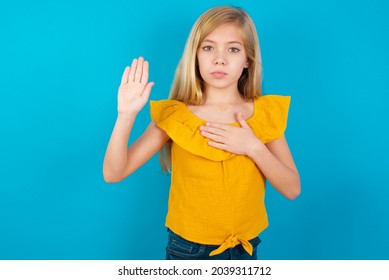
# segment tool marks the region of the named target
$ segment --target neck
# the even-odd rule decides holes
[[[243,99],[239,92],[236,88],[232,89],[207,89],[204,91],[203,100],[203,104],[209,104],[207,105],[216,104],[232,104],[241,103]]]

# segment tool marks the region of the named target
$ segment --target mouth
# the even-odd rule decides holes
[[[211,75],[216,78],[222,78],[228,75],[227,74],[227,73],[220,71],[213,71],[215,72],[211,72]]]

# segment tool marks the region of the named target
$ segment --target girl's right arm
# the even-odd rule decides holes
[[[121,181],[133,172],[143,164],[163,146],[169,138],[165,132],[156,126],[154,122],[151,123],[141,137],[128,148],[128,142],[135,119],[138,113],[148,101],[151,89],[154,84],[153,82],[148,82],[148,62],[141,57],[138,59],[134,59],[132,63],[131,67],[126,67],[124,71],[118,93],[118,115],[106,152],[104,160],[103,171],[105,181],[111,183]]]

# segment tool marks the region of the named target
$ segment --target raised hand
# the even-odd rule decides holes
[[[119,116],[123,117],[128,118],[134,117],[144,106],[147,102],[154,82],[148,82],[148,73],[149,65],[147,60],[146,62],[142,56],[137,59],[133,59],[132,65],[126,67],[122,76],[121,83],[118,92],[118,112]]]
[[[235,154],[244,155],[251,157],[253,152],[256,147],[264,145],[255,135],[250,127],[247,123],[243,118],[241,113],[238,112],[237,119],[241,127],[238,127],[227,124],[221,123],[213,123],[209,122],[204,126],[200,126],[201,135],[209,139],[208,145],[212,146],[212,147],[227,151]]]

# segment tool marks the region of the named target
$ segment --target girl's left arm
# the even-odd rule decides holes
[[[259,139],[256,145],[252,146],[247,155],[252,159],[261,170],[264,175],[271,184],[276,189],[287,198],[292,200],[299,196],[301,190],[299,174],[286,140],[284,134],[280,139],[276,139],[264,145]]]
[[[299,174],[286,140],[284,135],[280,138],[265,144],[257,138],[250,127],[239,113],[237,119],[242,127],[237,127],[225,124],[217,123],[208,123],[200,128],[202,135],[211,140],[207,143],[213,147],[233,153],[247,156],[251,158],[274,188],[287,198],[292,200],[299,196],[301,190]]]

